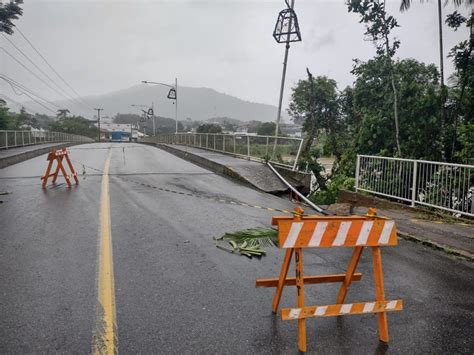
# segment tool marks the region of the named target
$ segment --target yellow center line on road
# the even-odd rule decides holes
[[[98,302],[96,312],[96,317],[95,328],[93,336],[93,354],[114,354],[118,352],[115,296],[113,263],[112,242],[110,208],[109,185],[109,172],[112,150],[109,151],[104,167],[101,185],[100,211],[99,244],[97,291]]]

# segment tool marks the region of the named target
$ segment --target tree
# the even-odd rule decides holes
[[[57,118],[61,119],[65,119],[66,118],[68,113],[69,113],[71,112],[67,109],[58,109],[57,114]]]
[[[449,91],[448,102],[448,109],[451,126],[451,131],[447,138],[451,137],[451,141],[450,158],[459,160],[469,163],[472,158],[469,154],[472,150],[472,144],[468,140],[473,138],[474,126],[474,58],[473,54],[474,38],[471,31],[471,36],[468,40],[462,41],[452,48],[449,54],[453,61],[455,72],[450,78],[452,85]],[[472,12],[469,20],[456,12],[447,16],[446,24],[456,31],[460,27],[465,23],[470,27],[474,26],[474,10]]]
[[[440,104],[439,74],[435,65],[426,65],[413,59],[406,59],[394,63],[395,83],[399,91],[401,148],[407,158],[441,159],[443,148],[439,138],[442,134],[443,127],[440,112]],[[352,107],[348,106],[345,111],[350,110],[354,116],[353,120],[358,131],[349,133],[356,139],[355,148],[358,153],[365,154],[377,154],[392,156],[397,153],[397,146],[393,135],[394,121],[390,119],[393,102],[393,97],[385,95],[384,88],[390,85],[392,79],[386,72],[386,68],[383,58],[376,58],[365,62],[358,62],[353,71],[357,77],[353,91]]]
[[[276,128],[276,124],[273,122],[265,122],[263,123],[262,123],[258,126],[256,131],[257,135],[269,136],[273,136],[275,134]],[[281,136],[281,130],[279,129],[278,135]]]
[[[11,129],[12,118],[9,112],[9,108],[6,106],[6,102],[4,100],[0,99],[0,130],[4,130]]]
[[[319,76],[314,79],[312,75],[307,69],[308,80],[300,80],[295,87],[292,88],[291,103],[290,101],[288,112],[295,122],[303,124],[303,132],[305,132],[305,141],[301,153],[302,157],[308,156],[310,152],[312,144],[319,132],[323,130],[330,134],[334,132],[338,117],[338,98],[336,81],[325,76]]]
[[[20,5],[23,4],[23,0],[14,0],[4,4],[0,3],[0,32],[3,32],[9,35],[13,35],[13,27],[15,27],[12,21],[18,19],[23,13],[22,9],[21,9]]]
[[[443,61],[444,63],[443,46],[443,20],[442,22],[443,16],[442,11],[441,0],[437,0],[438,2],[438,20],[439,42],[439,66],[441,73],[441,86],[444,87],[444,66]],[[400,11],[405,11],[409,9],[413,0],[403,0],[400,4]],[[455,6],[460,6],[464,3],[471,5],[474,4],[474,0],[450,0]],[[445,6],[449,1],[449,0],[445,0]],[[424,0],[420,0],[421,3]]]
[[[222,129],[220,125],[208,123],[207,123],[200,125],[197,129],[197,133],[222,133]]]
[[[410,0],[403,0],[401,1],[400,10],[403,11],[407,10],[410,8],[412,1]],[[474,4],[474,0],[451,0],[451,1],[454,5],[459,6],[463,4],[464,3],[470,4]],[[423,2],[423,0],[420,0],[420,2]],[[448,3],[448,1],[445,1],[445,3]]]
[[[338,152],[336,156],[340,156],[333,165],[333,173],[339,175],[350,177],[355,175],[357,147],[357,139],[360,129],[362,118],[362,116],[359,110],[355,105],[355,100],[354,96],[355,92],[355,88],[347,86],[339,95],[338,101],[339,103],[339,122],[337,136],[334,140],[336,147],[334,147]],[[331,151],[331,145],[325,145],[325,151]]]
[[[74,116],[70,117],[66,117],[64,120],[52,122],[49,126],[49,131],[61,132],[85,136],[92,138],[97,138],[97,128],[88,120],[82,117],[78,116]]]
[[[396,20],[393,16],[388,15],[385,9],[385,0],[351,0],[347,2],[349,12],[358,13],[361,18],[360,23],[364,23],[366,27],[365,35],[369,36],[376,47],[376,54],[382,61],[386,67],[387,73],[390,77],[390,82],[393,95],[393,118],[395,125],[395,138],[398,156],[402,156],[400,144],[400,137],[398,107],[398,97],[397,88],[395,84],[395,74],[393,68],[393,58],[401,42],[395,40],[391,41],[390,34],[393,29],[399,26]]]
[[[26,125],[27,126],[31,126],[32,120],[32,115],[31,115],[25,111],[27,110],[23,107],[22,106],[19,113],[15,115],[15,128],[18,129],[24,129]]]
[[[142,119],[142,116],[135,114],[125,114],[117,113],[113,119],[114,123],[123,124],[134,124],[138,122]]]

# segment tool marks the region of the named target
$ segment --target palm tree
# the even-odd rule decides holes
[[[402,0],[401,7],[400,5],[400,10],[403,11],[408,10],[411,4],[411,0]],[[473,4],[474,2],[474,0],[452,0],[452,1],[455,6],[459,6],[463,4],[464,3],[469,4]],[[445,0],[445,6],[449,1],[449,0]],[[423,0],[420,1],[423,2]]]
[[[438,16],[439,36],[439,40],[440,62],[440,75],[441,79],[440,82],[442,89],[444,86],[444,66],[443,43],[442,19],[442,9],[441,0],[437,0],[438,4]],[[456,6],[460,6],[464,3],[471,5],[474,4],[474,0],[449,0],[445,0],[444,5],[445,5],[450,1]],[[409,9],[412,2],[411,0],[401,0],[400,11],[404,11]],[[424,0],[419,0],[422,2]]]
[[[62,119],[66,118],[67,114],[71,112],[67,109],[58,109],[57,117],[60,119]]]

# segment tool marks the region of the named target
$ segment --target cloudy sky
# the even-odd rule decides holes
[[[168,1],[148,0],[25,0],[23,17],[16,22],[19,28],[75,90],[82,95],[96,95],[126,88],[146,80],[172,82],[177,76],[180,85],[210,88],[251,101],[276,105],[278,100],[284,45],[276,43],[271,36],[278,12],[285,7],[284,0],[265,1],[261,0],[172,0]],[[285,102],[287,104],[291,86],[304,77],[306,66],[316,75],[326,75],[337,80],[340,90],[355,80],[350,73],[353,58],[367,59],[374,55],[373,45],[363,39],[364,26],[359,24],[357,15],[348,13],[343,0],[296,0],[295,10],[298,15],[303,41],[292,45],[290,50]],[[397,54],[400,58],[412,57],[427,63],[438,63],[437,5],[435,0],[425,1],[422,5],[417,0],[406,14],[398,11],[400,0],[388,0],[388,11],[397,17],[400,26],[394,33],[401,42],[401,47]],[[1,50],[0,65],[1,72],[52,100],[59,98],[55,92],[46,87]],[[15,33],[10,39],[46,72],[55,77],[19,34]],[[445,53],[457,42],[467,37],[467,28],[457,33],[445,28]],[[1,35],[0,46],[32,69],[37,70]],[[0,91],[9,96],[23,101],[2,81]],[[451,68],[449,60],[446,69],[449,75]],[[448,5],[444,12],[453,11]],[[466,14],[467,9],[462,6],[461,11]]]

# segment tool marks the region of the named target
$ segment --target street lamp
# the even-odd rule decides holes
[[[276,152],[277,140],[281,115],[282,103],[287,65],[288,55],[290,47],[290,42],[296,42],[301,41],[301,36],[297,16],[293,9],[294,7],[295,0],[291,0],[291,5],[288,1],[290,0],[285,0],[287,7],[279,13],[275,27],[273,32],[273,36],[277,43],[286,43],[286,46],[284,58],[279,101],[275,133],[275,138],[274,147],[272,155],[272,160]]]
[[[143,121],[144,123],[146,117],[149,121],[150,118],[153,118],[153,136],[157,135],[156,134],[156,128],[154,110],[154,104],[153,101],[151,107],[147,106],[149,105],[135,104],[130,105],[133,107],[137,107],[148,108],[146,111],[142,109],[143,114],[144,118]]]
[[[176,123],[175,132],[177,135],[178,131],[178,93],[177,95],[178,87],[178,82],[176,77],[175,80],[175,86],[159,82],[146,81],[142,81],[142,83],[147,84],[156,85],[160,85],[165,86],[170,88],[169,92],[168,93],[167,98],[175,100],[175,117]]]
[[[132,107],[145,107],[145,108],[149,106],[146,105],[136,104],[131,104]],[[138,122],[137,120],[137,131],[139,131],[139,127],[140,129],[139,124],[141,122],[145,122],[145,121],[144,117],[142,120],[141,118]]]

